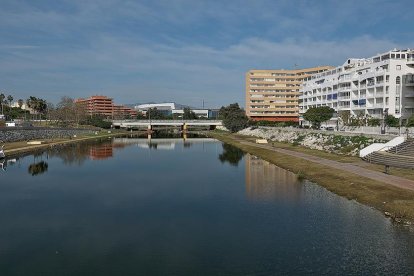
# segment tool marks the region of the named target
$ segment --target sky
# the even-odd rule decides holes
[[[294,69],[295,64],[300,68],[324,65],[339,66],[349,57],[360,58],[369,57],[395,48],[399,49],[414,48],[414,32],[412,16],[412,0],[363,0],[318,1],[276,0],[123,0],[0,0],[0,92],[18,99],[35,95],[55,104],[64,96],[75,98],[96,95],[106,95],[113,98],[116,103],[125,104],[171,101],[196,107],[204,106],[214,108],[236,102],[244,107],[245,73],[252,69]]]

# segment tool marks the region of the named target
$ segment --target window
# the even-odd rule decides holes
[[[401,70],[401,65],[397,65],[396,68],[396,70]]]
[[[398,75],[398,77],[396,77],[396,84],[400,84],[401,83],[401,79]]]

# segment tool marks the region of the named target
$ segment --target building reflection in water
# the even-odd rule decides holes
[[[246,194],[249,199],[254,200],[273,200],[277,199],[292,200],[297,200],[300,196],[302,192],[302,185],[295,174],[270,163],[255,156],[246,153],[245,160],[245,168]]]
[[[113,145],[109,143],[106,144],[96,145],[90,147],[89,150],[89,156],[91,160],[100,160],[107,159],[113,157]]]

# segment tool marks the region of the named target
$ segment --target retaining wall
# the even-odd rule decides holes
[[[44,139],[65,138],[72,137],[75,135],[89,134],[93,134],[96,130],[90,129],[79,129],[49,128],[0,128],[0,142],[13,142],[17,141],[40,140]]]

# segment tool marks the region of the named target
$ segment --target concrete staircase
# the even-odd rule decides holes
[[[387,167],[391,167],[408,168],[414,169],[414,139],[411,138],[396,146],[388,149],[384,151],[375,151],[361,158],[364,160],[371,163],[383,165]]]

